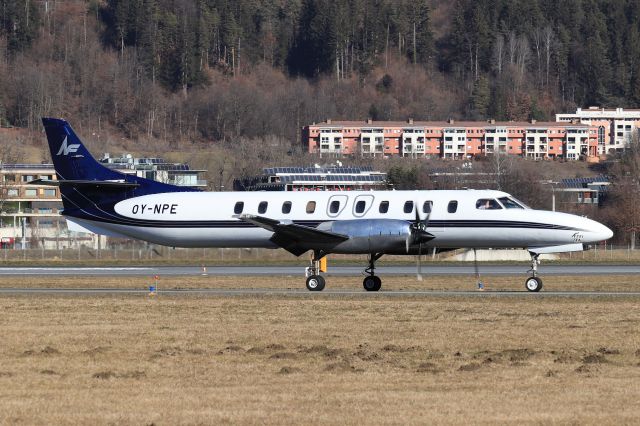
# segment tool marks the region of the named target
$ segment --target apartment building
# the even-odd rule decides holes
[[[327,157],[346,155],[368,157],[385,157],[392,156],[461,159],[500,153],[523,156],[534,159],[560,159],[575,160],[598,156],[598,127],[582,123],[548,122],[496,122],[492,120],[485,122],[471,121],[457,122],[450,120],[445,122],[383,121],[336,121],[328,120],[322,123],[306,126],[303,130],[303,142],[310,153],[315,153]]]
[[[28,182],[36,179],[55,180],[56,174],[52,164],[0,164],[0,226],[19,226],[24,218],[31,225],[47,228],[57,226],[60,219],[59,211],[63,209],[58,187],[39,185],[27,185]]]
[[[66,222],[60,213],[63,207],[59,188],[45,185],[31,185],[27,183],[36,179],[51,180],[57,179],[53,164],[8,164],[0,163],[0,243],[2,248],[13,248],[18,241],[20,246],[24,240],[26,247],[39,246],[49,248],[63,248],[79,241],[67,229]],[[114,159],[107,154],[101,161],[105,166],[117,169],[122,172],[169,183],[180,186],[203,187],[207,185],[206,181],[201,179],[200,175],[205,170],[192,170],[188,165],[179,163],[168,163],[161,159],[137,158],[127,155]],[[93,238],[81,243],[97,246],[97,240]],[[11,241],[11,244],[4,244],[3,241]]]
[[[582,123],[597,128],[598,154],[608,154],[622,151],[627,148],[635,134],[637,134],[640,128],[640,109],[608,108],[590,107],[586,109],[578,108],[575,113],[561,114],[556,114],[556,121],[562,123]]]

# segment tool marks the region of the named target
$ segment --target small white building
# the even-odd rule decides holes
[[[556,122],[572,122],[597,126],[598,130],[598,154],[604,154],[618,152],[622,151],[627,148],[640,127],[640,109],[608,108],[590,107],[586,109],[578,108],[575,113],[561,114],[556,114]]]
[[[361,133],[360,140],[360,151],[362,156],[384,156],[384,128],[363,128]]]
[[[109,153],[105,153],[100,162],[107,167],[114,169],[126,174],[131,174],[148,179],[179,186],[202,188],[207,186],[207,181],[201,178],[201,174],[206,170],[201,170],[191,169],[186,163],[170,163],[161,158],[148,158],[146,157],[136,158],[129,154],[124,154],[119,157],[111,157]]]
[[[402,141],[400,149],[401,156],[414,158],[419,157],[425,157],[425,127],[412,127],[410,128],[403,128]]]
[[[443,147],[442,152],[444,158],[461,159],[466,158],[467,148],[467,130],[463,127],[448,127],[443,129]]]

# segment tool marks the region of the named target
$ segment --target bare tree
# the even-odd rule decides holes
[[[545,83],[548,87],[549,83],[549,75],[550,69],[551,51],[552,45],[554,41],[554,34],[553,30],[550,26],[546,26],[543,31],[543,40],[545,59],[545,67],[546,79]]]
[[[494,50],[493,54],[494,58],[494,62],[497,72],[499,76],[502,74],[503,64],[505,52],[505,42],[503,34],[498,34],[496,41],[494,45]]]
[[[516,55],[518,46],[518,39],[515,33],[516,32],[510,31],[508,35],[508,50],[509,64],[514,64],[516,59]]]
[[[505,152],[500,152],[500,147],[499,145],[494,148],[494,153],[489,156],[489,171],[494,178],[495,186],[497,190],[505,190],[508,180],[511,176],[513,164],[513,156]]]
[[[530,54],[530,50],[528,41],[526,37],[522,36],[517,40],[517,67],[522,77],[525,74],[527,62]]]
[[[537,64],[538,82],[539,86],[543,84],[542,73],[542,53],[544,37],[544,30],[542,30],[538,27],[535,27],[532,33],[531,39],[532,41],[536,56]]]
[[[624,176],[616,180],[608,198],[613,207],[608,210],[609,216],[616,228],[627,236],[631,249],[636,249],[637,236],[640,231],[640,190],[636,179],[635,183],[631,176]]]
[[[628,235],[631,248],[635,250],[638,234],[640,231],[640,142],[637,132],[633,137],[629,147],[618,162],[614,166],[612,172],[612,188],[608,197],[609,209],[609,215],[616,228]]]

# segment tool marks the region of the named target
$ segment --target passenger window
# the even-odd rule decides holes
[[[340,201],[336,200],[335,200],[330,203],[329,211],[333,214],[337,214],[339,212],[340,208]]]
[[[495,210],[502,209],[501,205],[494,199],[479,199],[476,203],[476,207],[477,209],[486,210]]]
[[[364,212],[365,211],[366,203],[364,200],[359,200],[361,201],[357,201],[355,208],[355,212],[360,214]]]
[[[316,206],[316,202],[314,201],[309,201],[307,204],[306,209],[306,213],[311,214],[315,212]]]
[[[379,206],[379,213],[387,214],[389,207],[389,201],[382,201]]]
[[[268,203],[267,201],[262,201],[261,203],[260,201],[258,208],[258,212],[259,214],[263,214],[267,211]]]
[[[448,204],[448,210],[447,208],[448,213],[454,213],[457,211],[458,203],[457,201],[450,201]]]
[[[425,201],[423,205],[423,213],[431,213],[432,209],[433,202],[431,201]]]
[[[292,203],[289,201],[287,201],[283,203],[282,208],[282,213],[285,214],[289,214],[291,211]]]
[[[243,211],[244,206],[244,202],[237,202],[234,207],[234,213],[237,214],[241,214]]]
[[[404,213],[410,213],[412,212],[414,208],[414,204],[413,201],[406,201],[404,205]]]

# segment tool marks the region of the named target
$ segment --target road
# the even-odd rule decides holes
[[[80,275],[91,276],[140,276],[157,275],[164,276],[199,275],[203,273],[202,268],[190,266],[150,266],[146,267],[0,267],[0,276],[20,275],[25,276],[76,276]],[[619,275],[640,274],[640,265],[542,265],[539,269],[540,276],[551,275]],[[206,274],[214,276],[259,276],[263,275],[280,276],[303,276],[304,268],[300,266],[215,266],[206,268]],[[433,266],[425,265],[422,269],[423,275],[473,275],[475,271],[473,265],[444,265]],[[480,271],[483,276],[500,275],[526,275],[528,267],[524,265],[480,265]],[[401,266],[380,266],[375,272],[380,275],[411,275],[416,273],[416,267],[411,264]],[[333,266],[329,268],[328,275],[359,276],[365,267],[358,266]]]

